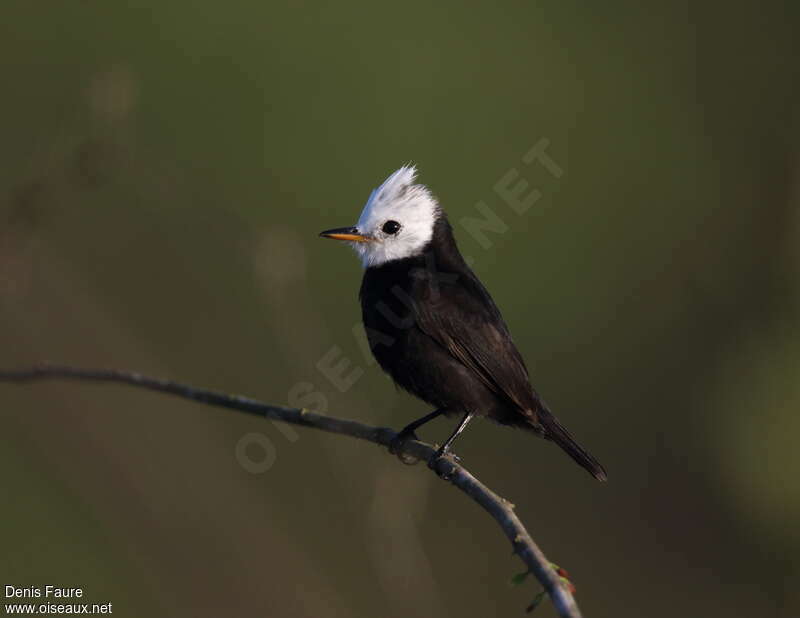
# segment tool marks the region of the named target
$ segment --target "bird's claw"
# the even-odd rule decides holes
[[[452,471],[447,472],[443,470],[441,464],[448,461],[455,464],[460,464],[461,458],[449,450],[444,450],[440,447],[436,452],[428,461],[428,467],[435,472],[438,476],[444,480],[450,480],[452,476]]]
[[[403,452],[403,445],[409,440],[420,440],[413,430],[409,431],[401,430],[391,442],[388,448],[390,453],[397,456],[399,460],[405,464],[410,465],[418,463],[419,459],[412,455]]]

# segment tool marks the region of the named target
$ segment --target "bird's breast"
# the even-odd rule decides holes
[[[360,295],[363,322],[371,350],[382,367],[391,373],[392,367],[400,361],[406,352],[406,344],[415,327],[414,296],[415,292],[410,284],[408,270],[399,264],[389,268],[385,267],[366,269]]]

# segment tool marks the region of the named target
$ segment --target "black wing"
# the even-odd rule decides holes
[[[607,481],[607,474],[602,465],[576,441],[540,399],[530,384],[527,369],[494,302],[473,273],[468,272],[466,276],[461,276],[455,285],[447,285],[428,280],[416,296],[422,300],[414,306],[418,327],[476,375],[491,391],[517,409],[528,426],[533,430],[559,445],[564,451],[598,480]]]
[[[417,326],[461,363],[472,371],[493,393],[523,414],[529,422],[538,425],[538,410],[542,407],[530,383],[526,366],[513,341],[500,313],[488,292],[471,271],[467,270],[454,281],[442,281],[433,276],[420,279],[414,307]]]

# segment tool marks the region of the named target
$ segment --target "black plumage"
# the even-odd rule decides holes
[[[446,217],[442,214],[436,221],[432,238],[421,254],[366,268],[360,291],[363,320],[372,352],[380,365],[398,385],[447,414],[467,414],[484,415],[502,424],[527,429],[556,443],[598,480],[606,480],[606,474],[601,464],[578,444],[550,411],[531,386],[526,367],[492,298],[461,256]]]
[[[389,176],[379,188],[372,192],[356,226],[323,231],[320,236],[350,242],[366,267],[360,291],[363,320],[370,347],[379,364],[399,386],[437,408],[404,428],[397,441],[416,436],[415,430],[439,415],[461,415],[460,423],[438,452],[443,455],[474,416],[483,415],[505,425],[522,428],[556,443],[598,480],[606,480],[606,473],[601,464],[572,438],[530,385],[527,368],[494,301],[462,257],[456,245],[451,226],[437,202],[425,186],[416,184],[416,168],[406,165]]]

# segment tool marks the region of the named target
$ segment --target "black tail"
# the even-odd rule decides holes
[[[580,465],[584,468],[596,479],[603,482],[607,481],[607,475],[605,469],[594,457],[581,447],[557,419],[548,410],[544,409],[538,412],[538,419],[544,430],[544,437],[554,442],[559,446],[572,458]]]

